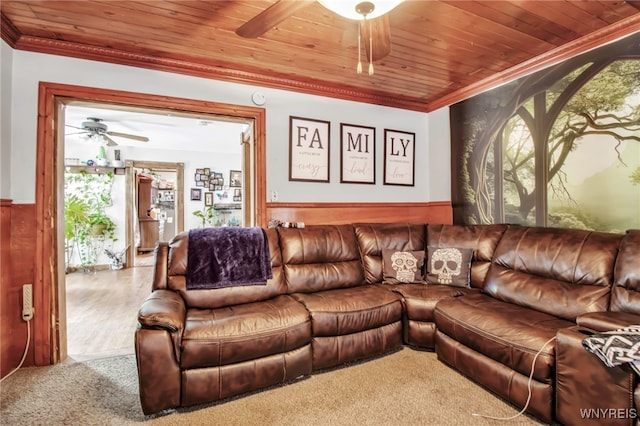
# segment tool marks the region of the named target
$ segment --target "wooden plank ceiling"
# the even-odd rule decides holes
[[[188,0],[154,1],[61,1],[3,0],[0,4],[3,39],[15,49],[37,51],[171,71],[422,111],[429,111],[454,103],[479,92],[640,29],[640,1],[462,1],[456,0],[406,1],[390,12],[391,53],[374,63],[375,73],[371,76],[366,73],[366,57],[363,53],[365,73],[358,75],[355,70],[358,57],[358,27],[356,22],[339,17],[315,1],[304,7],[258,38],[252,39],[237,36],[235,30],[275,2],[267,0],[235,1],[194,1]]]

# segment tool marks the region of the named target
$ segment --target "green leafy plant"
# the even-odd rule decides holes
[[[88,266],[95,262],[101,249],[95,245],[94,236],[102,236],[106,239],[113,241],[118,240],[115,236],[116,227],[114,222],[106,213],[106,208],[112,204],[111,191],[114,175],[110,173],[97,175],[84,172],[78,173],[65,173],[65,246],[67,250],[67,271],[74,256],[74,248],[78,249],[80,260],[80,267],[86,270]]]
[[[195,210],[192,214],[200,219],[202,227],[210,226],[214,224],[215,217],[217,216],[217,212],[213,208],[213,206],[208,206],[200,210]]]
[[[75,253],[75,248],[79,241],[84,238],[83,234],[88,220],[89,210],[89,205],[75,193],[65,197],[64,207],[65,229],[64,227],[65,243],[66,269],[68,270]]]

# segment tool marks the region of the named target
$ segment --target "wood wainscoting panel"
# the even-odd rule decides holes
[[[396,222],[419,223],[435,223],[452,224],[452,209],[450,201],[440,201],[436,202],[406,203],[387,202],[373,203],[283,203],[266,203],[267,220],[275,219],[285,222],[303,222],[307,225],[320,224],[374,223],[392,223]]]
[[[27,323],[22,320],[22,285],[30,283],[34,285],[36,228],[35,223],[35,204],[13,204],[7,200],[2,200],[1,206],[2,248],[2,280],[0,284],[0,302],[1,314],[0,337],[1,342],[0,357],[0,374],[2,378],[18,365],[23,355],[27,338]],[[29,350],[23,366],[29,366],[34,365],[34,321],[31,321],[31,338]],[[35,315],[38,315],[39,308],[34,287],[34,297]]]

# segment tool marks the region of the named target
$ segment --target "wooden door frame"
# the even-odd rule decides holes
[[[34,289],[34,303],[37,313],[33,319],[34,359],[36,365],[46,365],[60,362],[60,296],[58,253],[58,204],[60,182],[57,175],[64,162],[58,155],[60,142],[58,136],[58,106],[62,103],[75,100],[180,112],[210,114],[254,121],[254,135],[255,225],[266,226],[266,111],[262,108],[156,95],[45,82],[40,82],[38,96],[38,111],[35,200],[36,218],[36,241]]]

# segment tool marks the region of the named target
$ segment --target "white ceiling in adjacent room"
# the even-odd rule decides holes
[[[145,137],[150,140],[146,142],[110,134],[110,138],[120,146],[128,146],[156,150],[172,150],[234,154],[241,154],[241,134],[247,127],[248,123],[235,122],[209,115],[191,115],[172,112],[137,109],[112,105],[102,105],[79,103],[72,103],[65,106],[65,135],[67,142],[76,142],[89,141],[88,133],[82,129],[84,123],[91,117],[100,119],[102,124],[108,126],[106,131]]]

